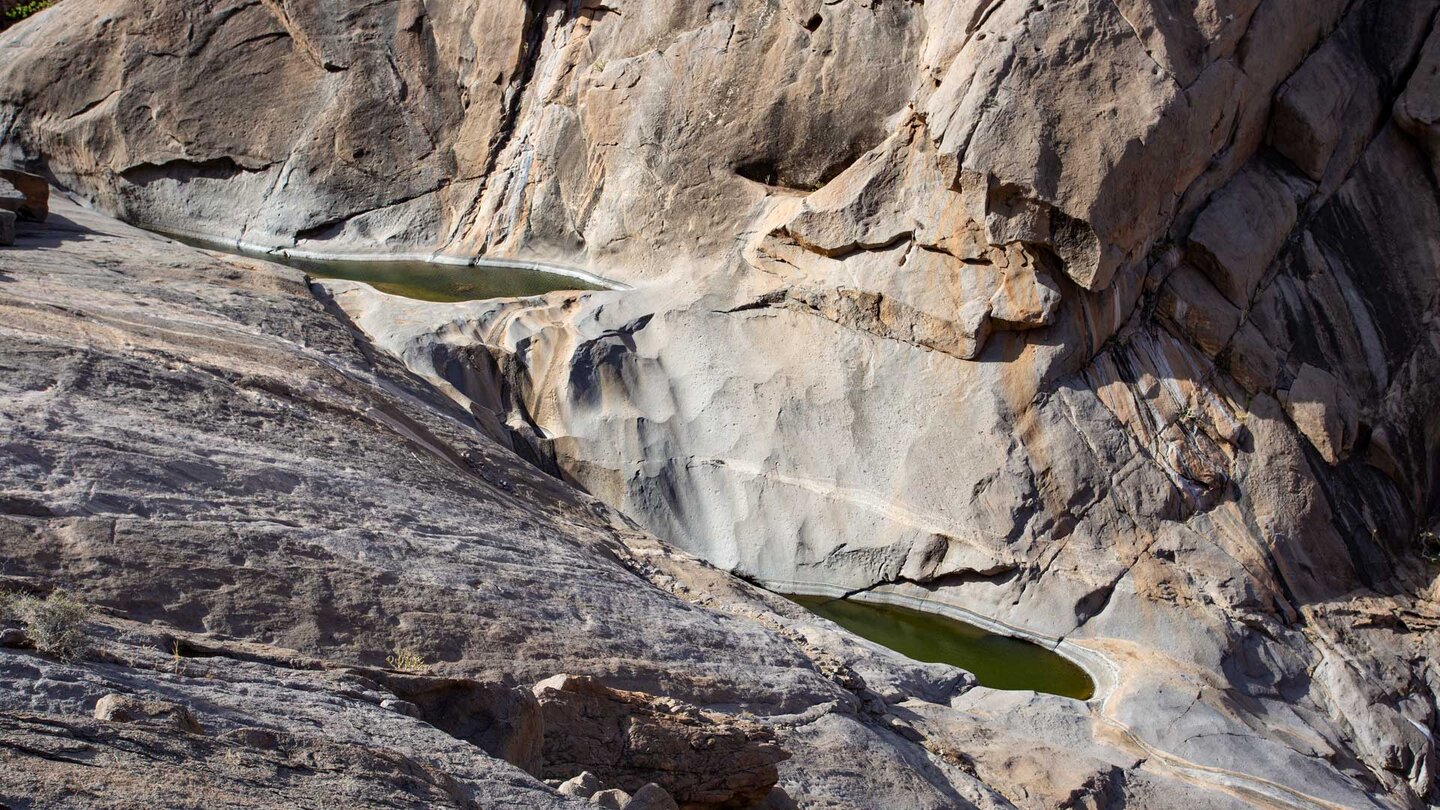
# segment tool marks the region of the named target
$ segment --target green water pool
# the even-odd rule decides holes
[[[788,596],[794,601],[816,614],[868,639],[918,661],[950,664],[973,673],[981,685],[994,689],[1039,691],[1084,700],[1094,696],[1094,684],[1084,670],[1070,660],[1034,643],[993,633],[950,618],[895,606],[826,597]]]
[[[299,269],[314,278],[348,280],[366,283],[383,292],[422,301],[448,303],[466,301],[533,296],[556,291],[575,291],[598,290],[605,288],[568,275],[480,260],[474,265],[459,265],[410,260],[351,260],[302,258],[267,252],[246,250],[172,234],[164,235],[195,247],[274,262]]]
[[[367,283],[383,292],[424,301],[449,302],[532,296],[562,290],[597,290],[602,288],[573,277],[531,269],[481,264],[477,266],[446,265],[415,261],[346,261],[267,257],[301,270],[315,278],[348,280]]]

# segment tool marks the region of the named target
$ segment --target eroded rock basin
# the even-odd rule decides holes
[[[1031,642],[990,632],[979,627],[946,617],[902,607],[822,596],[788,595],[791,600],[856,634],[918,661],[951,664],[972,673],[981,685],[993,689],[1038,691],[1084,700],[1090,699],[1095,693],[1095,685],[1083,669],[1065,657]]]
[[[303,271],[314,278],[347,280],[365,283],[385,293],[428,302],[443,303],[536,296],[557,291],[591,291],[611,288],[605,281],[580,272],[548,269],[533,263],[478,259],[469,264],[451,263],[409,258],[389,259],[303,256],[285,252],[243,248],[235,245],[170,233],[163,234],[194,247],[279,263]]]

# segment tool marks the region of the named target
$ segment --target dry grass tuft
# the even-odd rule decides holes
[[[67,661],[79,659],[89,647],[85,626],[90,614],[90,609],[63,590],[56,590],[44,599],[26,595],[11,598],[6,608],[7,612],[26,626],[26,632],[37,650]]]
[[[427,665],[423,658],[411,648],[398,648],[386,658],[386,663],[394,670],[414,674],[426,671]]]

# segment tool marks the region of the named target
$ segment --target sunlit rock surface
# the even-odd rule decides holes
[[[637,285],[636,290],[493,303],[425,305],[334,282],[323,293],[377,346],[471,412],[488,435],[713,564],[776,585],[918,596],[1082,645],[1107,659],[1115,688],[1085,716],[1050,700],[967,693],[961,706],[907,710],[927,727],[924,763],[912,748],[879,753],[890,771],[863,784],[897,790],[950,755],[1013,804],[1147,802],[1180,780],[1215,792],[1213,802],[1409,807],[1436,802],[1437,581],[1424,549],[1437,521],[1440,203],[1436,182],[1435,0],[1170,2],[666,3],[194,3],[112,0],[40,15],[0,38],[0,124],[7,158],[35,160],[83,196],[127,219],[246,242],[321,251],[520,256],[558,260]],[[825,795],[843,758],[818,746],[782,765],[793,795]],[[848,716],[797,724],[796,739],[860,739]]]

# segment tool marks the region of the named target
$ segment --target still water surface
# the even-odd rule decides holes
[[[264,258],[294,267],[315,278],[348,280],[366,283],[383,292],[424,301],[449,302],[532,296],[562,290],[597,290],[602,288],[573,277],[531,269],[492,265],[467,266],[411,261],[348,261],[304,259],[289,257],[268,256]]]
[[[995,634],[972,625],[946,617],[895,606],[826,597],[789,596],[795,601],[814,613],[866,638],[918,661],[951,664],[974,674],[981,685],[995,689],[1039,691],[1085,700],[1094,695],[1094,684],[1084,670],[1064,657],[1029,641]]]
[[[477,260],[476,266],[445,264],[413,260],[352,260],[303,258],[255,250],[246,250],[202,240],[166,234],[172,238],[195,247],[283,264],[301,270],[313,278],[350,280],[368,284],[383,292],[423,301],[448,303],[466,301],[533,296],[556,291],[585,291],[605,288],[572,276]]]

